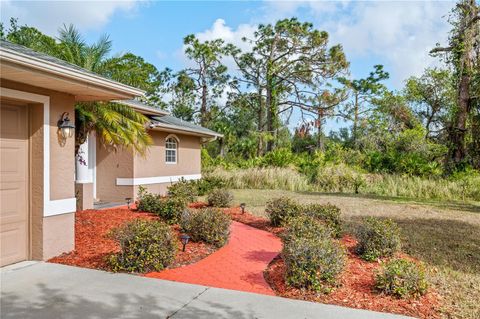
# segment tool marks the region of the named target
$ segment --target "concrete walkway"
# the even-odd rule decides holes
[[[174,282],[161,280],[153,280],[148,278],[126,274],[115,274],[94,270],[40,262],[26,262],[1,268],[1,319],[16,318],[29,319],[126,318],[130,319],[169,318],[293,318],[352,319],[373,318],[397,319],[406,317],[287,299],[276,297]]]
[[[187,283],[203,285],[211,287],[223,288],[258,293],[269,295],[276,295],[264,278],[263,273],[272,259],[280,253],[282,246],[280,239],[276,236],[268,232],[260,230],[238,222],[233,221],[231,225],[229,242],[219,250],[206,258],[196,263],[183,267],[157,272],[147,274],[147,277],[170,280]]]

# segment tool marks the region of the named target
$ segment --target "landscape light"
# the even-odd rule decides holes
[[[245,213],[245,209],[246,205],[245,203],[241,203],[240,206],[242,213],[243,215]]]
[[[182,234],[181,236],[181,240],[183,247],[182,251],[185,252],[185,248],[188,242],[189,242],[190,236],[189,236],[186,234]]]
[[[130,205],[132,201],[132,198],[125,198],[125,199],[127,203],[127,207],[130,211]]]

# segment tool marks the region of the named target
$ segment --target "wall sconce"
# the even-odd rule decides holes
[[[69,118],[69,114],[68,112],[64,112],[61,116],[57,124],[59,130],[61,134],[64,139],[73,137],[75,132],[75,127],[71,122]]]

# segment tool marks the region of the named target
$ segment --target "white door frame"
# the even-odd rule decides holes
[[[3,97],[22,100],[23,101],[43,104],[43,183],[43,215],[44,217],[57,215],[74,212],[76,211],[76,197],[56,200],[50,200],[50,97],[43,95],[0,87],[0,96]]]

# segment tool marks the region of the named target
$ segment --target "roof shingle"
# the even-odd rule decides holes
[[[180,119],[169,115],[163,116],[151,116],[152,124],[155,126],[161,127],[163,125],[169,126],[177,129],[196,133],[203,134],[210,136],[219,137],[224,136],[214,131],[203,127]]]

